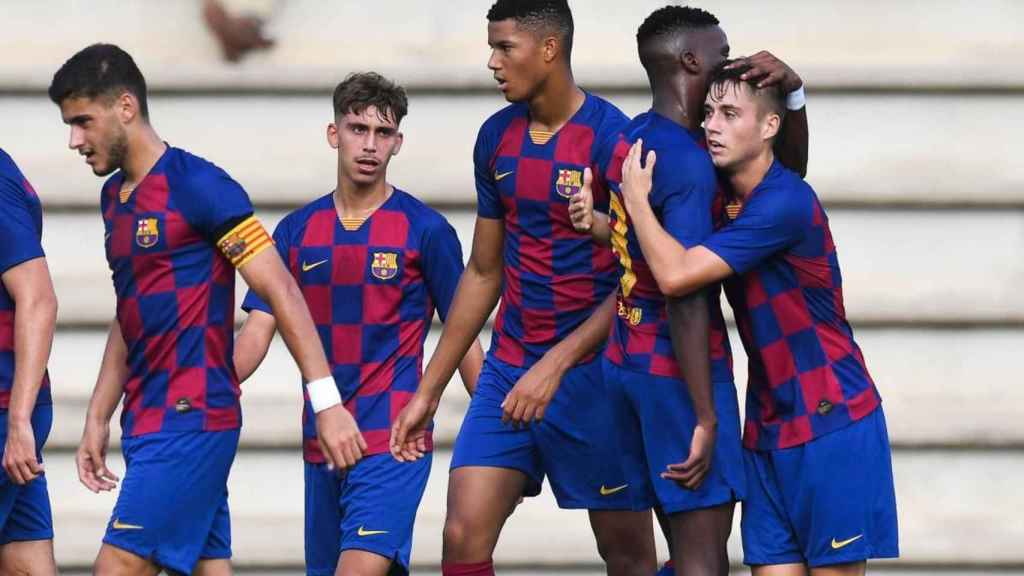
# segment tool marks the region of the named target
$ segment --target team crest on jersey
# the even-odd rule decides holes
[[[398,254],[394,252],[374,252],[371,269],[372,274],[377,278],[384,280],[389,280],[395,277],[398,272]]]
[[[577,193],[581,190],[583,182],[583,171],[572,169],[559,169],[558,176],[555,186],[557,193],[563,197],[568,198]]]
[[[155,246],[159,240],[158,218],[140,218],[137,222],[136,241],[139,246],[143,248],[149,248]]]

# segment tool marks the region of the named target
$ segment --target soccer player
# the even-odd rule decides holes
[[[420,381],[424,342],[436,309],[444,321],[464,265],[457,234],[441,214],[387,182],[387,167],[404,142],[399,126],[409,107],[404,89],[376,73],[350,74],[334,91],[334,120],[327,128],[328,142],[338,153],[336,190],[287,215],[274,232],[275,245],[305,296],[346,408],[352,412],[368,444],[362,461],[343,476],[328,468],[316,441],[311,405],[304,404],[304,422],[306,571],[308,575],[408,573],[414,521],[430,472],[432,440],[429,429],[410,443],[408,450],[428,455],[411,463],[398,462],[389,452],[390,420],[408,403]],[[240,378],[244,380],[264,357],[277,325],[270,309],[255,293],[249,292],[242,307],[251,313],[237,339],[235,355]],[[472,393],[484,354],[476,343],[460,365],[463,382]]]
[[[51,428],[52,404],[49,379],[46,369],[55,327],[57,304],[41,241],[42,217],[41,201],[9,155],[0,149],[0,430],[5,474],[0,480],[0,572],[7,574],[56,575],[52,543],[53,534],[51,511],[41,452]]]
[[[444,536],[443,574],[471,576],[493,573],[492,554],[505,521],[522,495],[537,495],[546,474],[560,507],[588,509],[599,551],[611,574],[654,574],[656,563],[649,503],[638,498],[642,480],[624,476],[610,409],[596,351],[607,338],[616,268],[612,253],[573,228],[568,215],[568,199],[582,187],[583,171],[607,157],[627,119],[615,106],[577,87],[571,74],[572,16],[565,0],[498,0],[488,11],[489,67],[503,94],[512,104],[490,117],[480,130],[473,155],[479,208],[471,256],[461,279],[440,341],[415,396],[393,425],[392,451],[405,460],[401,447],[408,435],[426,430],[446,383],[501,296],[489,353],[454,448]],[[596,184],[600,204],[608,199],[602,180]]]
[[[114,45],[94,44],[73,55],[57,72],[48,91],[70,129],[70,147],[80,153],[97,176],[112,175],[101,190],[105,248],[117,298],[116,321],[112,325],[76,459],[81,482],[94,491],[115,489],[117,478],[105,465],[110,416],[123,393],[125,399],[121,418],[126,474],[93,570],[97,575],[156,574],[161,568],[181,574],[221,575],[230,573],[230,526],[226,483],[238,442],[240,425],[239,382],[232,363],[235,268],[275,312],[282,333],[301,370],[316,412],[318,436],[330,462],[337,466],[353,465],[367,446],[350,414],[343,408],[302,295],[275,252],[243,189],[219,167],[162,141],[149,121],[145,80],[130,55]]]
[[[743,445],[748,489],[741,520],[745,560],[759,575],[864,574],[866,559],[898,556],[898,532],[889,443],[880,399],[845,316],[838,259],[826,215],[812,187],[776,160],[772,147],[785,113],[785,99],[779,87],[762,88],[742,78],[746,65],[732,68],[718,67],[712,74],[705,106],[705,128],[710,153],[726,184],[729,200],[721,215],[722,227],[698,245],[686,249],[660,225],[649,200],[657,153],[649,151],[641,168],[642,140],[633,145],[625,162],[622,190],[644,257],[663,292],[678,298],[723,280],[750,363]]]

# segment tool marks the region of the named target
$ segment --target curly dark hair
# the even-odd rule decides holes
[[[567,57],[571,52],[574,32],[574,25],[572,13],[567,0],[497,0],[491,7],[487,14],[488,21],[492,22],[510,19],[514,19],[519,26],[536,34],[554,33],[561,37]]]
[[[637,42],[639,46],[651,39],[667,33],[683,30],[692,30],[709,28],[720,24],[719,20],[712,14],[702,9],[693,7],[669,5],[654,11],[641,24],[636,35]]]
[[[333,103],[335,118],[351,112],[358,115],[371,106],[375,107],[379,117],[383,120],[391,119],[397,126],[408,112],[408,99],[404,88],[396,83],[375,72],[350,73],[334,90]]]
[[[147,90],[145,79],[131,56],[118,46],[111,44],[93,44],[78,52],[65,62],[55,74],[48,90],[49,97],[54,103],[60,105],[65,99],[82,97],[93,99],[98,97],[115,98],[123,92],[129,92],[138,99],[141,116],[148,120]]]

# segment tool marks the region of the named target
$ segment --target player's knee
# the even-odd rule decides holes
[[[462,561],[478,561],[490,558],[492,551],[489,545],[492,539],[488,537],[490,530],[468,515],[450,514],[446,519],[443,533],[444,543],[444,553],[447,559]]]

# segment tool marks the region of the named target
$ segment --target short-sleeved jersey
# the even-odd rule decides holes
[[[345,406],[353,414],[368,445],[368,454],[388,453],[391,423],[417,389],[422,371],[424,342],[436,310],[444,321],[463,268],[461,248],[456,233],[442,215],[398,188],[357,230],[347,230],[340,222],[331,193],[286,216],[274,231],[275,244],[304,295]],[[325,461],[317,441],[314,414],[304,387],[303,433],[305,461],[319,463]],[[270,313],[269,307],[250,291],[242,308]]]
[[[622,165],[632,143],[642,137],[646,151],[653,150],[658,154],[649,201],[659,221],[669,234],[685,247],[695,247],[712,233],[712,206],[717,190],[715,171],[709,155],[700,145],[702,134],[693,134],[669,119],[652,111],[640,115],[630,123],[616,147],[609,164],[604,170],[611,189],[609,220],[613,247],[619,263],[619,284],[617,292],[617,314],[605,354],[612,363],[634,371],[675,378],[682,378],[673,350],[666,311],[666,303],[641,249],[621,195]],[[711,373],[714,382],[729,382],[733,380],[730,348],[720,304],[720,285],[707,287],[709,309]]]
[[[27,261],[45,256],[41,245],[42,223],[42,210],[40,200],[31,186],[9,155],[0,149],[0,276],[14,267]],[[15,370],[14,337],[15,302],[0,280],[0,412],[8,409]],[[52,403],[48,373],[44,373],[42,385],[37,397],[36,405],[43,405]]]
[[[270,244],[266,235],[248,244],[238,241],[255,224],[252,205],[245,191],[218,166],[170,145],[158,161],[127,198],[121,195],[124,176],[120,171],[109,179],[102,190],[101,206],[105,227],[105,247],[117,298],[117,318],[127,349],[129,371],[121,420],[124,437],[157,432],[216,431],[241,427],[239,382],[233,364],[234,263],[245,253],[254,253]],[[228,250],[217,242],[232,244]]]
[[[736,219],[730,222],[725,215],[718,220],[725,224],[702,244],[723,259],[737,273],[725,282],[725,291],[735,314],[738,329],[749,359],[749,371],[744,442],[750,449],[767,450],[798,446],[867,416],[879,405],[880,399],[845,315],[839,265],[826,214],[811,186],[776,161],[747,199]]]
[[[569,197],[581,189],[584,169],[589,167],[596,176],[593,186],[596,207],[607,210],[608,190],[597,165],[608,160],[617,137],[629,120],[611,103],[588,93],[582,106],[558,132],[537,139],[529,133],[529,107],[524,103],[511,104],[488,119],[481,127],[473,153],[479,217],[503,220],[505,233],[503,291],[489,352],[512,366],[529,367],[556,343],[576,329],[614,289],[616,264],[610,251],[593,243],[589,235],[575,231],[568,214]]]

